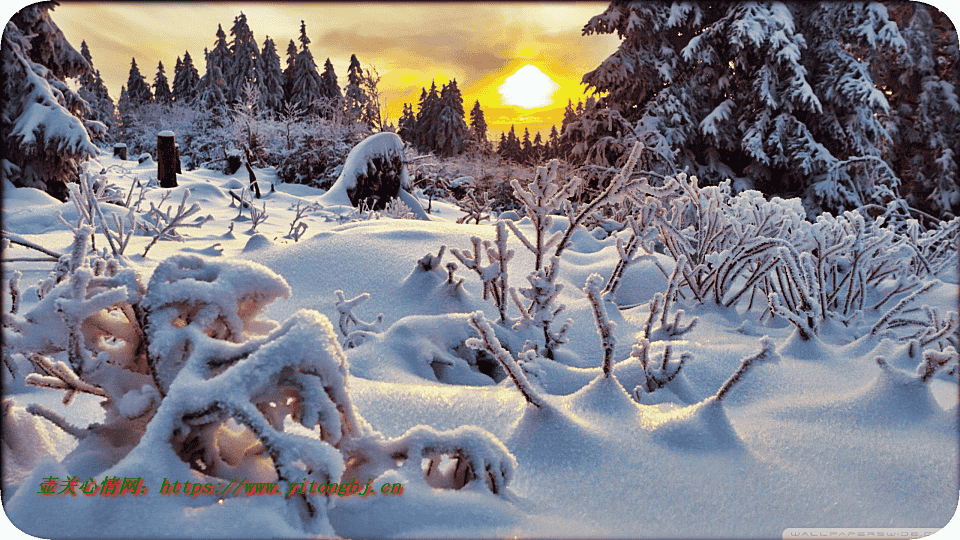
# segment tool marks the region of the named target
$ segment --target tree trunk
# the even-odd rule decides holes
[[[122,160],[127,160],[127,148],[126,144],[122,143],[116,143],[113,148],[113,156],[118,156]]]
[[[158,167],[157,171],[160,187],[165,188],[172,188],[177,187],[177,153],[176,149],[175,136],[172,131],[161,131],[157,137],[157,155]]]
[[[181,162],[180,147],[178,143],[175,143],[175,152],[176,174],[182,174],[181,166]]]

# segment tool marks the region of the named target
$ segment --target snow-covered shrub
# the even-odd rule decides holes
[[[514,325],[514,329],[521,331],[531,326],[541,328],[544,336],[543,356],[549,359],[554,359],[556,348],[568,342],[566,333],[573,324],[572,319],[567,319],[559,330],[554,331],[553,324],[557,317],[566,307],[562,304],[557,304],[556,300],[564,286],[557,282],[559,270],[559,258],[551,257],[550,262],[535,272],[525,276],[531,287],[523,287],[519,289],[520,294],[528,300],[530,304],[526,305],[517,297],[516,289],[511,287],[510,292],[515,304],[519,310],[521,317]]]
[[[607,378],[611,378],[613,366],[613,355],[616,344],[616,339],[614,335],[615,323],[608,318],[604,304],[605,298],[601,297],[603,278],[598,274],[590,274],[583,289],[590,302],[598,332],[604,352],[603,359],[601,364],[603,376]]]
[[[353,313],[353,309],[370,298],[370,293],[363,293],[347,301],[342,290],[338,290],[334,292],[337,297],[336,308],[339,315],[338,327],[342,338],[344,347],[353,348],[360,344],[373,333],[377,332],[383,320],[383,314],[379,313],[375,322],[367,322],[357,318]],[[353,330],[349,327],[353,325]]]
[[[199,212],[201,208],[199,204],[194,202],[188,209],[186,203],[190,195],[189,189],[184,189],[182,199],[175,213],[171,213],[173,208],[170,204],[164,212],[159,208],[170,196],[170,191],[165,191],[159,204],[155,205],[151,201],[149,213],[139,221],[139,226],[149,234],[153,236],[152,240],[145,248],[142,256],[145,257],[149,251],[160,239],[172,239],[183,240],[176,228],[200,227],[206,221],[202,218],[192,223],[186,223],[185,220]]]
[[[667,311],[669,307],[664,300],[665,295],[661,293],[656,293],[649,303],[649,315],[641,332],[637,334],[637,339],[632,348],[630,358],[636,358],[640,366],[642,381],[634,390],[634,395],[640,403],[648,403],[647,396],[664,387],[676,378],[685,363],[693,357],[688,353],[682,353],[678,359],[672,359],[672,347],[669,343],[665,345],[660,361],[656,362],[651,358],[650,351],[651,340],[664,333],[667,337],[675,337],[692,329],[697,320],[695,317],[685,328],[679,328],[679,310],[673,324],[664,329]],[[653,323],[661,312],[661,328],[653,331]],[[675,290],[674,285],[680,272],[675,272],[667,290]]]
[[[102,253],[90,253],[91,226],[85,223],[76,229],[70,253],[62,256],[57,266],[38,286],[39,302],[24,313],[4,313],[3,320],[5,354],[28,361],[34,371],[25,377],[26,384],[66,391],[63,402],[67,405],[78,392],[105,398],[102,403],[106,416],[103,422],[83,428],[72,426],[60,416],[43,408],[31,407],[27,412],[44,417],[90,446],[106,444],[108,448],[128,448],[135,444],[160,400],[143,352],[146,337],[141,326],[141,302],[145,291],[138,271],[123,259]]]
[[[560,211],[579,188],[580,180],[577,176],[561,184],[559,178],[560,161],[552,160],[546,167],[538,167],[535,178],[524,187],[517,179],[511,180],[511,185],[517,197],[522,201],[526,216],[530,218],[535,230],[535,238],[532,243],[511,221],[505,221],[514,234],[535,257],[534,272],[541,270],[545,254],[559,241],[560,233],[556,233],[550,237],[546,237],[552,226],[553,221],[550,214]]]
[[[508,292],[508,262],[513,256],[514,252],[506,247],[507,235],[505,226],[503,221],[498,221],[496,227],[496,240],[494,249],[489,241],[483,241],[478,237],[472,237],[473,254],[454,248],[449,251],[468,269],[474,270],[480,278],[483,284],[483,300],[491,299],[499,311],[501,324],[507,324]],[[485,267],[482,263],[484,252],[488,262]]]
[[[106,467],[125,459],[178,459],[200,473],[226,481],[244,476],[248,481],[281,482],[284,494],[305,478],[326,483],[342,481],[344,475],[376,477],[399,466],[402,477],[456,490],[477,480],[493,493],[503,494],[516,466],[516,460],[494,436],[470,425],[446,432],[419,425],[400,437],[388,438],[373,430],[357,413],[348,395],[348,364],[330,322],[316,311],[300,311],[281,325],[256,318],[272,300],[289,297],[291,290],[282,277],[255,263],[208,260],[194,255],[178,255],[159,263],[145,288],[141,285],[139,272],[124,259],[98,254],[88,256],[92,229],[87,223],[77,229],[72,250],[39,288],[40,301],[23,315],[13,308],[2,316],[6,353],[35,366],[26,383],[66,391],[65,403],[78,391],[103,398],[106,420],[82,429],[72,425],[58,414],[38,405],[27,409],[81,440],[79,452],[101,454]],[[299,511],[304,528],[330,532],[326,501],[302,492],[287,498]],[[450,478],[420,466],[423,459],[436,463],[450,458],[458,462]],[[301,428],[290,430],[291,419]]]
[[[251,333],[264,334],[271,326],[255,318],[274,299],[290,297],[290,288],[283,280],[264,267],[250,263],[210,261],[194,255],[182,255],[169,258],[159,264],[151,277],[142,305],[145,332],[150,336],[147,359],[158,387],[164,394],[185,363],[192,357],[205,357],[203,361],[211,365],[228,362],[230,358],[219,358],[228,348],[224,343],[238,344],[246,341]],[[237,353],[238,349],[232,349],[229,354]]]
[[[493,329],[480,312],[476,312],[469,317],[469,324],[479,333],[479,338],[471,338],[466,341],[466,345],[473,349],[484,349],[497,360],[509,376],[521,394],[527,402],[537,408],[543,407],[543,400],[527,380],[524,372],[509,352],[504,349],[497,338]]]

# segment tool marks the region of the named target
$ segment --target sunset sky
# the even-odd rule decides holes
[[[213,46],[218,23],[222,25],[229,41],[234,18],[243,10],[260,47],[267,35],[274,40],[284,66],[288,41],[298,37],[301,18],[306,22],[311,51],[319,67],[329,56],[343,88],[351,54],[357,54],[363,68],[375,66],[382,76],[380,86],[390,121],[395,124],[405,102],[416,104],[422,88],[435,79],[438,87],[455,77],[462,92],[467,120],[474,101],[479,100],[489,127],[488,136],[493,140],[515,123],[519,135],[526,126],[546,137],[552,124],[559,128],[566,101],[585,98],[580,80],[583,74],[599,65],[620,44],[616,36],[581,36],[581,29],[592,16],[601,13],[609,3],[504,4],[426,3],[399,4],[349,3],[99,3],[62,1],[51,15],[77,50],[84,39],[91,51],[94,67],[100,71],[115,101],[128,77],[131,58],[135,58],[142,74],[151,85],[160,60],[171,82],[177,57],[189,51],[201,75],[204,71],[203,50]],[[506,80],[522,68],[518,78]]]

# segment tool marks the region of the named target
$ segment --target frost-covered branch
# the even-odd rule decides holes
[[[339,330],[345,341],[353,346],[359,345],[362,340],[370,334],[378,332],[384,316],[381,312],[377,317],[376,322],[366,322],[358,318],[353,314],[352,310],[370,298],[370,293],[363,293],[347,301],[342,290],[336,290],[335,293],[338,299],[336,303],[336,308],[339,315]],[[355,327],[352,331],[350,328],[351,324]]]
[[[311,207],[307,206],[301,207],[301,201],[298,200],[295,210],[295,215],[290,225],[290,228],[286,237],[293,239],[297,243],[307,229],[307,224],[300,220],[302,220],[306,212]]]
[[[546,167],[538,167],[534,180],[524,187],[515,178],[510,182],[515,194],[524,205],[526,216],[530,218],[535,230],[535,238],[532,243],[510,220],[506,222],[517,237],[535,256],[534,273],[541,268],[545,254],[560,239],[560,234],[556,233],[548,238],[547,235],[553,223],[551,213],[561,210],[564,202],[574,195],[579,188],[581,181],[579,177],[575,177],[561,185],[559,178],[559,161],[555,159],[550,161]]]
[[[918,299],[918,297],[933,288],[936,283],[935,281],[931,281],[904,298],[889,310],[871,327],[870,336],[876,336],[883,330],[888,327],[890,320],[896,315],[901,312],[911,303]]]
[[[571,216],[569,224],[558,244],[554,256],[560,257],[567,246],[571,235],[577,226],[600,205],[617,200],[626,194],[628,188],[634,183],[630,178],[643,147],[642,143],[638,142],[633,148],[623,168],[617,173],[608,186],[595,197],[591,202],[587,204],[575,214]],[[581,183],[580,179],[575,179],[571,182]]]
[[[261,209],[257,209],[253,204],[250,208],[251,220],[251,226],[250,231],[255,232],[258,225],[266,221],[269,216],[266,213],[266,203],[264,202]]]
[[[16,234],[4,230],[2,232],[2,236],[14,244],[20,245],[24,247],[38,251],[56,259],[62,258],[62,254],[50,250],[32,242]]]
[[[721,387],[714,396],[719,403],[752,367],[754,363],[769,359],[775,355],[774,348],[772,341],[766,337],[760,338],[761,351],[755,355],[743,359],[740,366],[737,370]]]
[[[928,350],[923,352],[923,360],[916,370],[916,376],[922,382],[926,383],[932,378],[936,371],[952,361],[958,362],[958,355],[956,349],[952,347],[948,347],[941,352],[934,350]]]
[[[62,416],[39,404],[34,403],[27,406],[26,411],[30,414],[44,418],[68,434],[79,440],[84,439],[89,433],[89,429],[84,428],[80,428],[71,424]]]
[[[176,229],[180,227],[200,227],[203,222],[197,223],[183,223],[187,218],[199,212],[201,208],[198,203],[194,203],[190,208],[186,208],[186,202],[190,194],[189,190],[185,188],[182,200],[175,214],[171,216],[172,205],[168,207],[165,213],[162,212],[151,203],[150,215],[155,219],[155,223],[150,223],[149,227],[154,236],[152,241],[147,245],[142,256],[145,257],[154,244],[162,239],[176,237]]]
[[[509,292],[508,282],[507,263],[513,256],[514,252],[506,247],[507,234],[503,222],[499,221],[496,227],[496,249],[492,249],[489,241],[482,241],[477,237],[472,237],[473,253],[465,253],[455,248],[450,249],[451,254],[459,260],[467,268],[475,271],[483,283],[483,300],[491,297],[499,312],[501,325],[507,323],[508,292]],[[488,266],[482,266],[482,257],[481,242],[485,250],[488,261]]]
[[[604,377],[608,378],[612,375],[613,363],[613,354],[617,343],[614,335],[615,323],[608,318],[604,304],[605,298],[601,295],[603,279],[599,274],[591,274],[588,278],[583,289],[590,301],[598,332],[604,352],[602,367]]]
[[[468,322],[479,334],[479,338],[471,338],[466,341],[466,345],[473,349],[483,349],[495,357],[510,377],[526,401],[539,409],[542,405],[542,399],[528,381],[522,370],[509,352],[504,349],[497,338],[492,328],[480,312],[475,312],[469,317]]]

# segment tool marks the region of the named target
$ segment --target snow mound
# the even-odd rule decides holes
[[[653,440],[677,450],[714,451],[727,451],[743,449],[741,442],[729,421],[721,402],[712,397],[700,403],[664,412],[657,407],[642,407],[645,426],[653,428]]]
[[[403,143],[399,136],[390,132],[382,132],[370,136],[359,143],[351,150],[344,164],[340,175],[328,192],[318,198],[321,206],[358,206],[365,201],[375,208],[381,208],[390,200],[399,198],[421,219],[429,219],[416,199],[407,192],[411,184],[406,168],[403,164]]]
[[[268,249],[275,244],[263,234],[258,233],[251,236],[241,251],[245,253]]]

